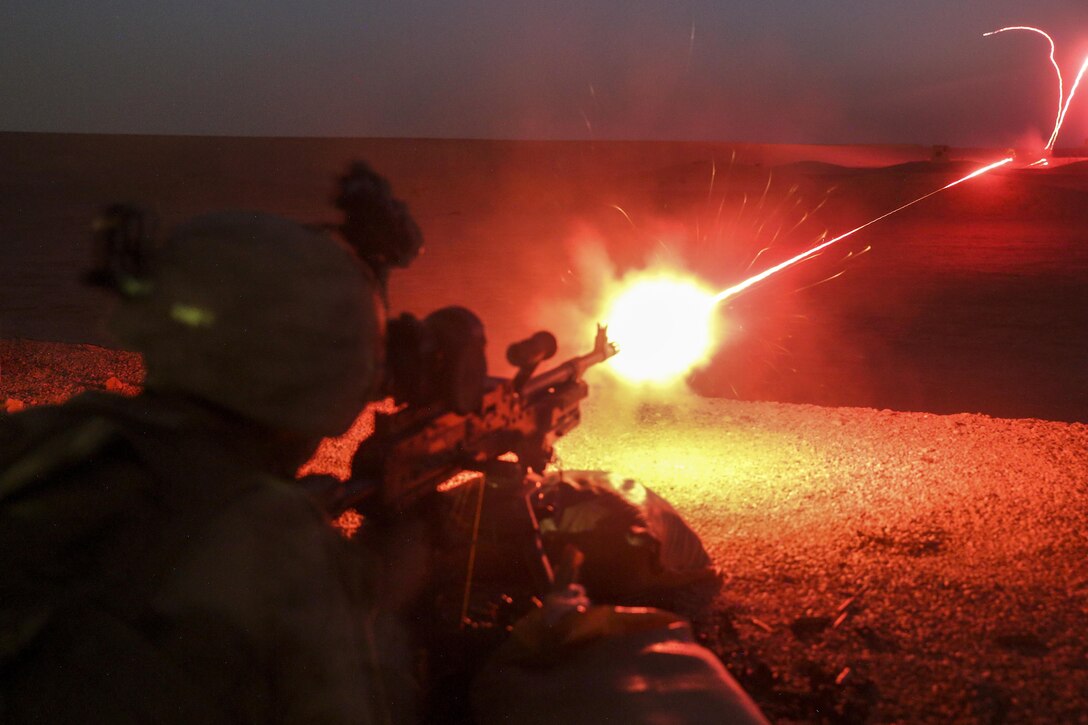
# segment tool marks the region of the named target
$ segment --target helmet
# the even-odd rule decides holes
[[[198,217],[178,227],[154,257],[149,274],[117,310],[113,327],[123,341],[144,354],[148,388],[189,393],[273,429],[318,436],[334,435],[345,431],[377,389],[383,348],[384,316],[377,285],[368,269],[349,248],[326,235],[273,215],[251,212],[221,212]]]

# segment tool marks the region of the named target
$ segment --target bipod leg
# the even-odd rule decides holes
[[[482,477],[477,483],[479,490],[474,516],[473,530],[467,565],[466,578],[464,586],[462,605],[459,621],[459,628],[463,630],[468,620],[468,612],[470,603],[472,583],[474,572],[476,556],[479,540],[479,530],[483,507],[484,494],[487,486],[486,480]]]
[[[539,486],[527,483],[523,498],[525,505],[525,510],[530,526],[531,536],[529,558],[529,565],[532,570],[533,580],[538,592],[542,595],[551,591],[555,583],[555,573],[545,549],[542,534],[534,506],[533,499],[539,494]]]

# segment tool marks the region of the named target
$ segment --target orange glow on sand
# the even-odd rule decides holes
[[[362,524],[364,518],[354,509],[347,509],[331,522],[333,527],[345,538],[349,539],[355,536]]]

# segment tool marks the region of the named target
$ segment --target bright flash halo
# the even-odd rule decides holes
[[[618,346],[619,352],[611,361],[612,369],[625,379],[635,382],[666,382],[682,375],[707,358],[712,351],[716,335],[715,292],[693,280],[666,276],[639,278],[626,285],[615,298],[605,317],[609,336]]]

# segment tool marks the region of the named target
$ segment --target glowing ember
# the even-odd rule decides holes
[[[1088,57],[1083,63],[1066,98],[1064,88],[1064,82],[1061,70],[1055,59],[1055,45],[1051,36],[1041,29],[1029,26],[1010,26],[986,33],[984,37],[990,36],[1009,31],[1028,31],[1042,35],[1048,42],[1050,46],[1049,60],[1055,71],[1058,81],[1058,92],[1057,113],[1052,133],[1045,147],[1046,152],[1053,149],[1071,103],[1078,87],[1085,73],[1088,69]],[[1037,161],[1033,166],[1041,163]]]
[[[662,275],[635,279],[616,297],[604,318],[607,322],[609,337],[618,345],[620,353],[611,360],[612,368],[623,377],[633,382],[657,382],[675,379],[707,359],[712,351],[717,336],[715,292],[693,279]]]

